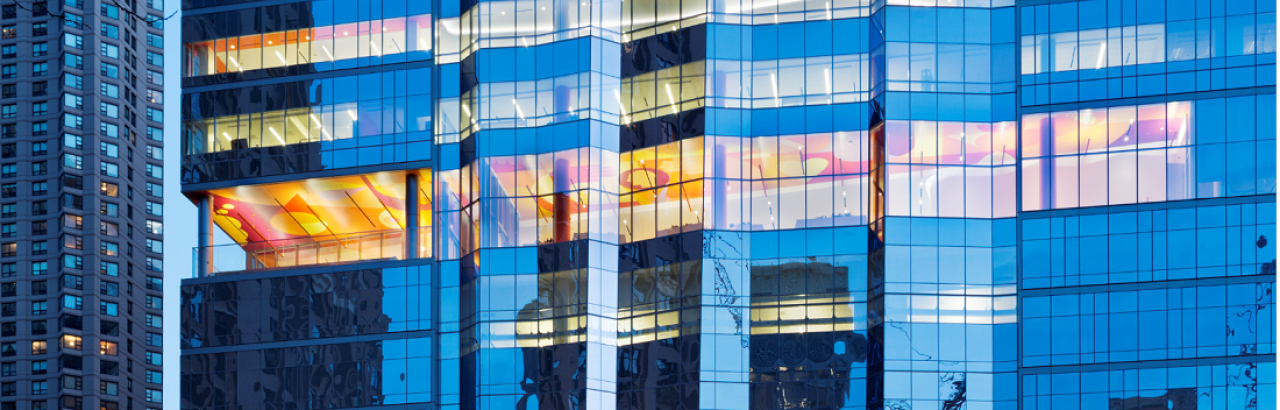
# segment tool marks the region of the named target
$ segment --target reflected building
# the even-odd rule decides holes
[[[1013,0],[653,1],[642,0],[430,2],[400,0],[272,2],[189,0],[184,5],[183,192],[201,210],[192,278],[183,281],[182,408],[625,409],[990,409],[1269,408],[1274,406],[1275,168],[1274,5],[1171,0],[1018,2]]]

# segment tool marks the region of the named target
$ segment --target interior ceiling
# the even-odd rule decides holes
[[[431,183],[429,170],[416,171],[397,171],[327,178],[320,178],[269,184],[240,186],[209,191],[214,209],[214,220],[233,240],[242,245],[248,242],[294,240],[322,236],[327,239],[390,230],[401,230],[406,226],[405,209],[405,182],[407,174],[414,173],[420,175],[420,224],[430,224],[430,201],[426,193],[430,191]]]

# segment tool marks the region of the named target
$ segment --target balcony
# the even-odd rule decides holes
[[[402,230],[385,230],[338,235],[329,238],[319,237],[251,242],[243,244],[230,244],[192,248],[193,272],[198,272],[201,250],[207,252],[211,262],[210,275],[247,273],[267,270],[368,261],[404,259],[405,249],[404,241],[406,232]],[[425,239],[430,238],[430,228],[420,229],[420,235]],[[425,255],[429,252],[422,248],[418,254]],[[429,242],[418,241],[425,248]]]
[[[191,196],[205,198],[209,220],[226,234],[227,245],[210,245],[193,249],[194,271],[212,275],[377,260],[404,259],[409,224],[417,217],[418,247],[416,257],[429,258],[431,253],[431,202],[422,186],[430,187],[430,180],[412,190],[407,183],[409,174],[430,176],[430,170],[415,171],[389,171],[366,174],[307,179],[269,184],[236,186],[205,191]],[[416,196],[416,206],[410,210],[410,196]]]

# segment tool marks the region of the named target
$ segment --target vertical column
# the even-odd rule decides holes
[[[201,195],[198,200],[198,216],[197,273],[199,277],[209,276],[212,272],[212,198],[207,195]]]
[[[869,262],[870,288],[869,326],[874,340],[868,379],[869,408],[1017,408],[1017,331],[1016,166],[1017,138],[1013,30],[1014,10],[1011,2],[963,2],[963,7],[948,7],[941,1],[934,7],[887,5],[873,12],[873,73],[884,73],[873,84],[872,122],[875,231],[877,235]],[[960,56],[980,56],[991,64],[957,69]]]
[[[419,175],[415,173],[409,173],[406,177],[405,192],[406,190],[405,205],[406,218],[405,241],[405,259],[417,259],[419,255],[420,232],[419,228],[420,224],[419,183]]]

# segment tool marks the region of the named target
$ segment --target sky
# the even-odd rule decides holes
[[[181,194],[180,173],[181,166],[180,111],[181,89],[180,85],[181,55],[181,12],[165,22],[165,126],[164,224],[165,228],[164,239],[167,251],[164,255],[164,377],[163,384],[165,408],[177,408],[180,402],[180,305],[181,301],[180,286],[182,279],[191,277],[192,271],[191,255],[197,236],[192,222],[196,220],[196,207]],[[166,16],[181,8],[181,0],[168,0],[165,5]]]

